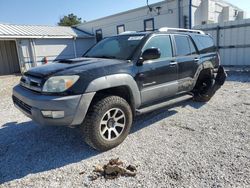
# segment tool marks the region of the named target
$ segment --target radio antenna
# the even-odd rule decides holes
[[[147,0],[147,5],[150,12],[152,12],[152,7],[149,6],[149,0]]]

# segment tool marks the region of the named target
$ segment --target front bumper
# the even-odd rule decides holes
[[[36,122],[41,125],[52,126],[66,126],[73,127],[82,123],[84,119],[89,107],[93,97],[94,97],[95,93],[87,93],[82,95],[64,96],[52,96],[42,95],[29,90],[18,85],[13,88],[13,101],[16,107],[21,111],[27,116]],[[42,115],[41,111],[64,111],[64,117],[59,119],[46,118]]]

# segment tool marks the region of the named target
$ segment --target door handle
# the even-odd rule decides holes
[[[172,67],[177,65],[179,63],[175,62],[170,62],[170,66]]]
[[[194,61],[197,62],[201,60],[199,58],[195,58]]]

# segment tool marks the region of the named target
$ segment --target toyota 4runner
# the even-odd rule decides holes
[[[161,107],[164,102],[173,100],[185,95],[192,95],[195,101],[207,102],[224,83],[227,75],[220,63],[220,58],[211,37],[201,31],[169,28],[162,28],[157,31],[151,32],[126,32],[120,35],[106,38],[87,51],[81,58],[61,60],[50,64],[34,68],[26,72],[22,77],[19,84],[13,88],[13,100],[16,107],[33,120],[41,125],[64,126],[75,127],[79,125],[85,140],[89,145],[98,150],[104,151],[115,147],[121,143],[129,133],[135,115],[145,113]]]

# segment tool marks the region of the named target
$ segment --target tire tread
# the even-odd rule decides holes
[[[105,151],[114,147],[115,147],[114,144],[110,146],[106,144],[100,142],[97,135],[96,134],[95,130],[92,129],[96,127],[92,125],[96,123],[97,123],[98,120],[102,118],[102,112],[109,106],[113,104],[116,104],[124,106],[129,110],[129,116],[130,116],[128,121],[130,121],[128,125],[129,126],[125,136],[126,137],[130,129],[132,122],[132,114],[131,109],[129,105],[126,100],[120,97],[116,96],[112,96],[106,95],[107,96],[102,96],[100,97],[91,105],[83,123],[80,128],[85,140],[85,142],[96,150]],[[115,145],[119,145],[125,138],[124,138]]]

